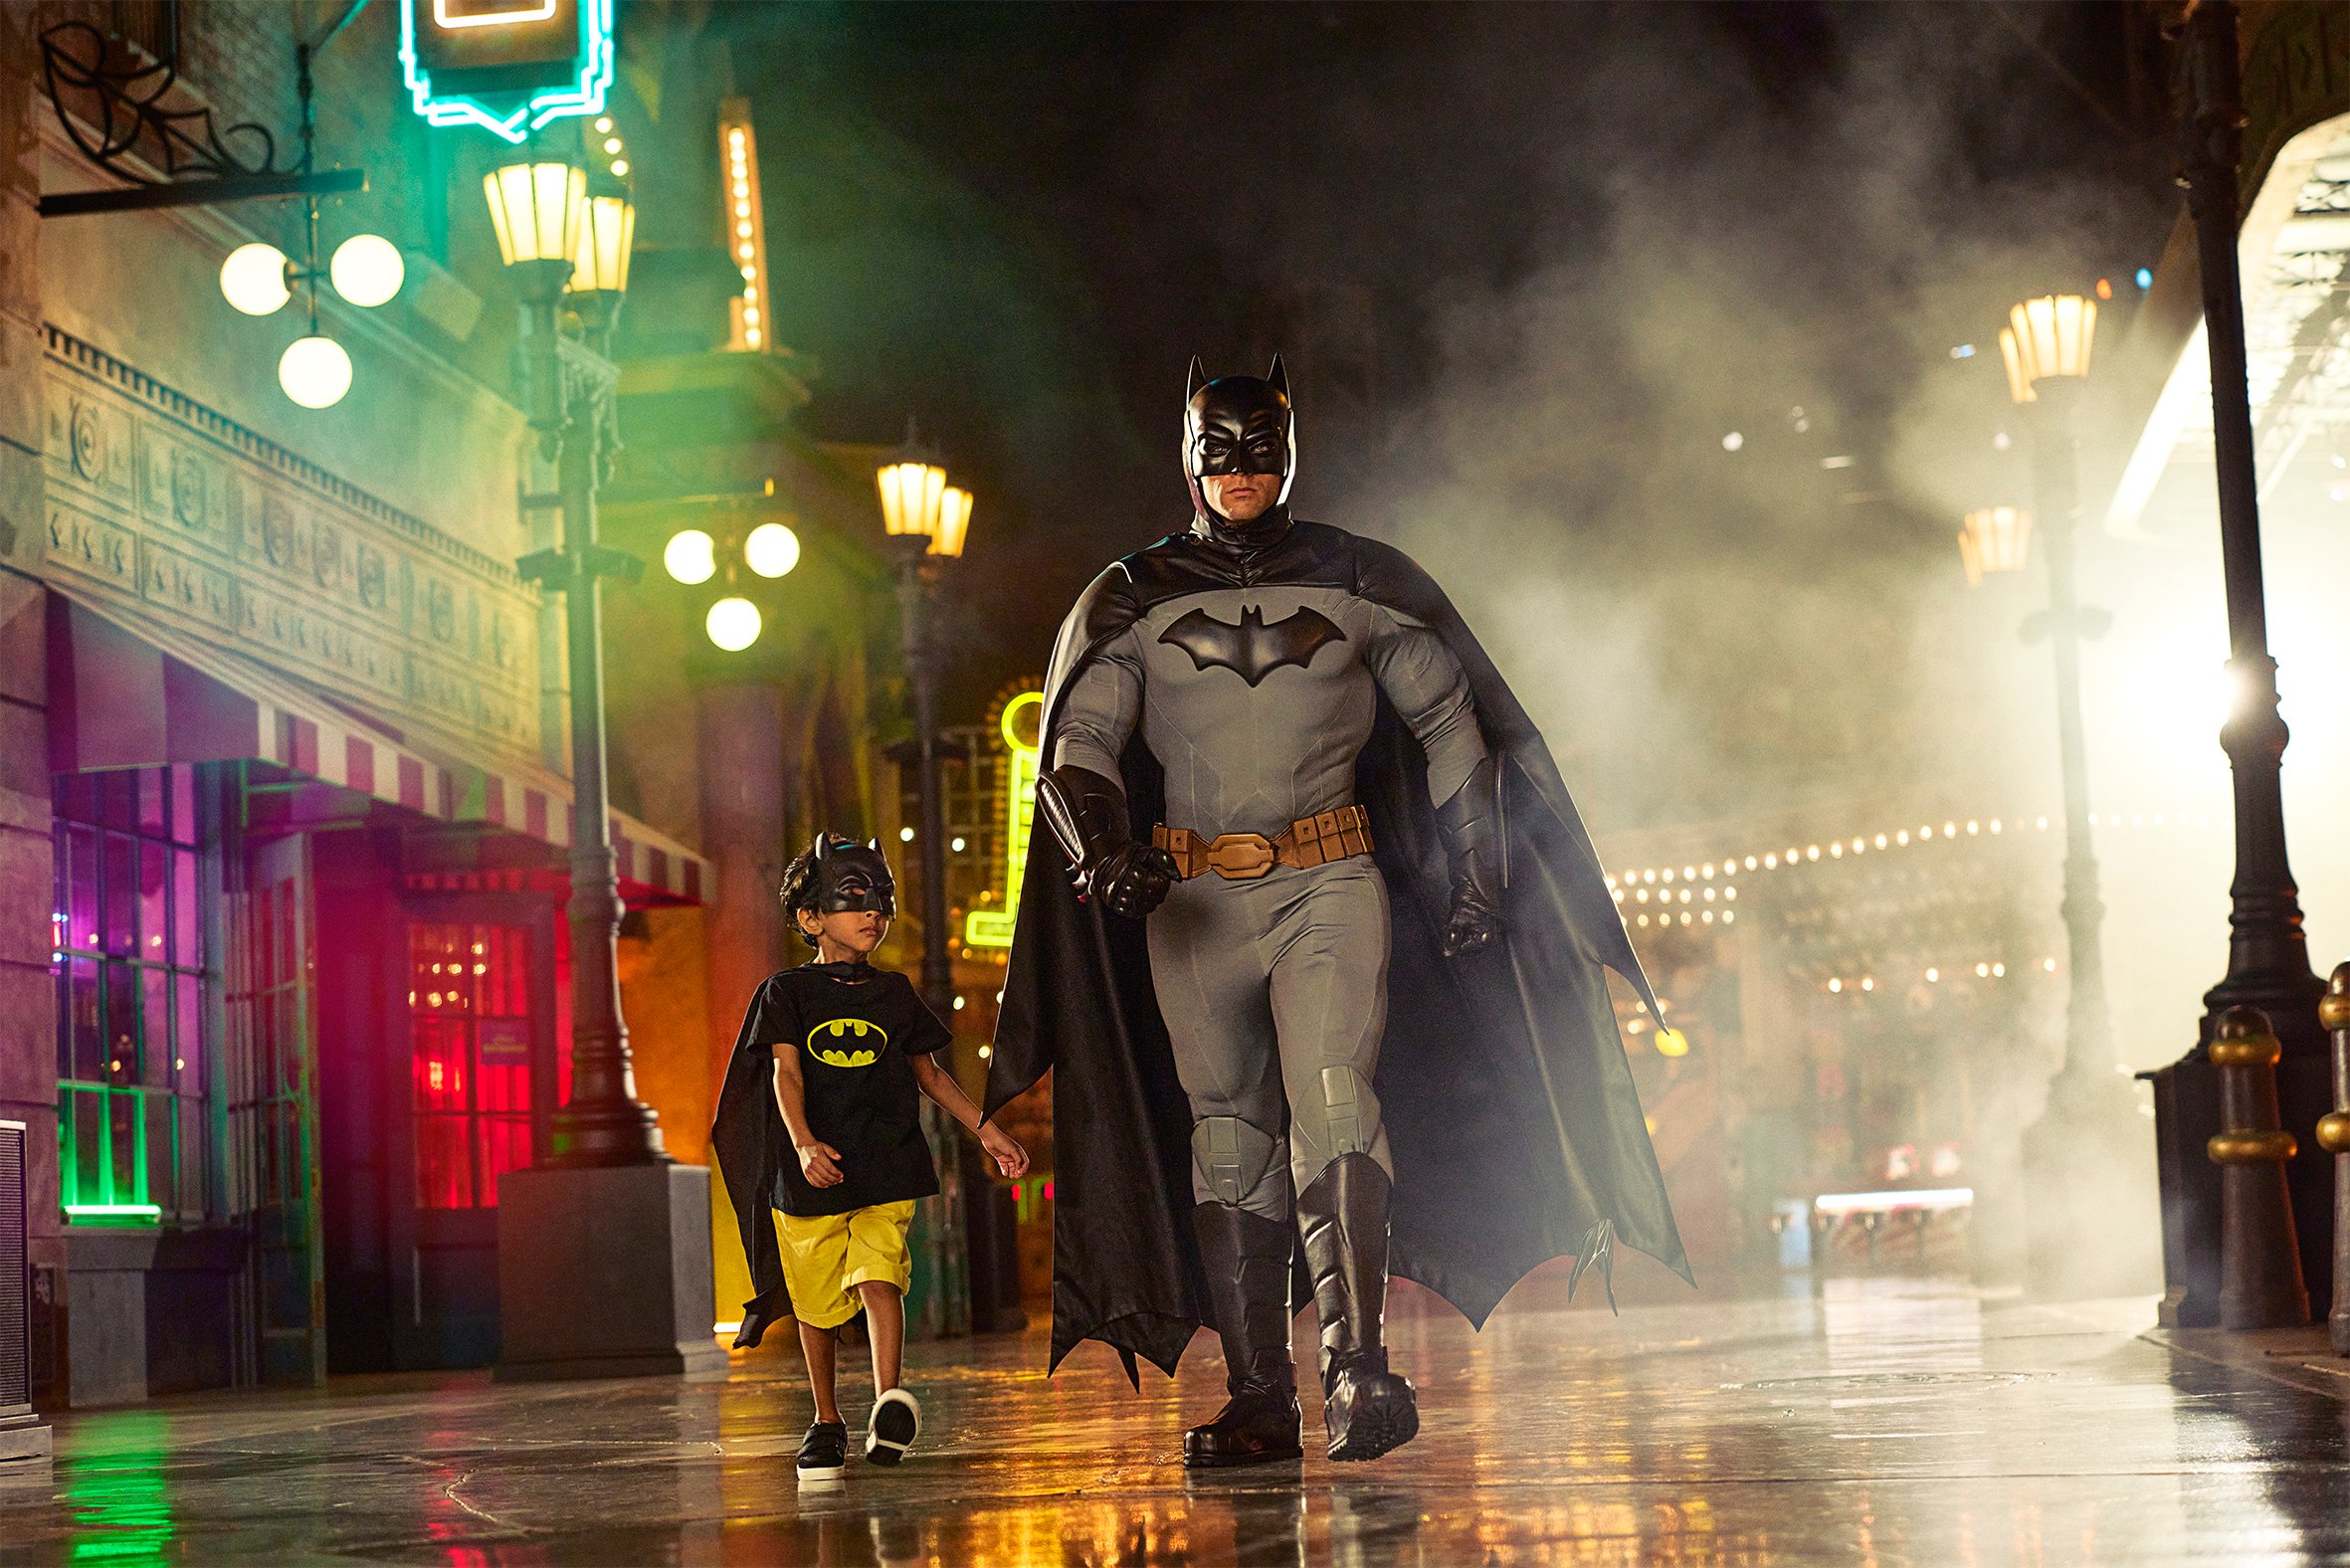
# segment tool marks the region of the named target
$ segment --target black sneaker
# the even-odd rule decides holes
[[[846,1466],[848,1435],[845,1421],[828,1422],[818,1421],[811,1425],[799,1450],[797,1462],[799,1482],[804,1486],[837,1482],[842,1479]]]
[[[874,1465],[891,1466],[901,1463],[918,1433],[921,1409],[915,1397],[903,1389],[889,1389],[878,1399],[872,1415],[866,1447],[866,1458]]]

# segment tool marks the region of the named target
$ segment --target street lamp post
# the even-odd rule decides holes
[[[527,416],[558,476],[559,543],[518,562],[522,576],[563,594],[570,704],[574,817],[568,915],[573,993],[572,1094],[553,1116],[549,1166],[614,1166],[666,1160],[653,1111],[636,1099],[618,988],[615,944],[622,914],[610,829],[601,630],[602,578],[636,579],[639,562],[598,542],[597,492],[610,456],[617,371],[608,359],[561,334],[560,309],[566,290],[578,291],[582,321],[608,333],[626,279],[626,255],[611,237],[633,225],[620,198],[587,195],[585,173],[568,163],[541,160],[493,169],[484,182],[504,263],[521,295]]]
[[[2236,867],[2231,891],[2229,958],[2225,975],[2207,994],[2196,1047],[2154,1074],[2166,1284],[2160,1315],[2167,1326],[2208,1326],[2220,1320],[2220,1182],[2203,1149],[2221,1126],[2217,1073],[2207,1053],[2220,1021],[2233,1007],[2252,1006],[2265,1014],[2282,1049],[2276,1075],[2286,1127],[2307,1127],[2331,1107],[2326,1039],[2316,1015],[2324,984],[2311,969],[2296,885],[2287,858],[2281,799],[2281,758],[2289,736],[2279,711],[2275,662],[2268,651],[2240,262],[2242,112],[2237,8],[2226,0],[2206,0],[2188,17],[2182,120],[2184,177],[2197,238],[2213,404],[2217,494],[2234,691],[2231,713],[2219,736],[2232,770]],[[2330,1301],[2330,1176],[2321,1151],[2306,1144],[2288,1169],[2297,1237],[2314,1311],[2325,1313]]]
[[[2091,828],[2080,681],[2080,644],[2103,634],[2111,616],[2077,601],[2075,555],[2079,506],[2074,412],[2090,363],[2096,320],[2096,301],[2075,295],[2051,295],[2017,304],[2000,339],[2013,399],[2026,409],[2032,429],[2035,489],[2049,593],[2049,607],[2026,623],[2027,636],[2050,638],[2056,685],[2059,774],[2065,839],[2060,913],[2067,936],[2068,985],[2064,1055],[2041,1116],[2024,1134],[2023,1150],[2028,1199],[2027,1265],[2034,1287],[2047,1294],[2127,1288],[2127,1255],[2079,1245],[2099,1214],[2110,1218],[2140,1135],[2132,1096],[2116,1071],[2102,952],[2103,905]]]
[[[931,595],[946,564],[959,558],[971,519],[971,493],[948,484],[945,470],[916,448],[910,436],[906,448],[879,470],[877,479],[886,534],[895,553],[902,653],[910,686],[916,735],[920,821],[917,833],[922,903],[921,993],[927,1006],[951,1027],[955,997],[947,945],[948,919],[945,881],[946,833],[938,747],[937,694],[942,654],[935,637]],[[968,1298],[962,1276],[960,1160],[940,1160],[944,1234],[933,1241],[939,1285],[924,1325],[936,1332],[968,1327]],[[952,1153],[951,1138],[933,1106],[923,1107],[934,1147]]]
[[[501,1379],[690,1371],[723,1364],[713,1339],[706,1170],[676,1164],[664,1151],[654,1111],[636,1098],[618,983],[616,942],[622,911],[610,829],[601,630],[601,584],[606,577],[635,580],[640,563],[598,541],[597,493],[613,454],[617,369],[605,355],[562,334],[562,302],[569,290],[583,328],[607,339],[625,288],[633,218],[624,197],[590,196],[582,169],[539,157],[495,168],[484,180],[500,254],[521,302],[521,365],[525,413],[557,475],[558,543],[516,563],[522,576],[564,596],[574,801],[568,917],[572,982],[571,1095],[552,1115],[550,1146],[534,1166],[501,1178],[498,1212]]]

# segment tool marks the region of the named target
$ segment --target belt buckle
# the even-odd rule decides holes
[[[1228,880],[1254,880],[1264,877],[1275,862],[1275,852],[1271,841],[1258,833],[1222,834],[1208,845],[1205,859],[1207,868]]]

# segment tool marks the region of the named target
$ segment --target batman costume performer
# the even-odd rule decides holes
[[[1297,1259],[1318,1310],[1326,1437],[1333,1460],[1376,1458],[1417,1433],[1416,1391],[1388,1368],[1381,1320],[1390,1271],[1432,1287],[1479,1325],[1525,1272],[1562,1255],[1609,1277],[1615,1237],[1689,1275],[1603,978],[1613,967],[1656,1007],[1581,822],[1541,736],[1440,587],[1395,548],[1289,514],[1297,439],[1280,360],[1266,378],[1190,376],[1181,455],[1195,512],[1190,527],[1108,567],[1063,624],[1046,683],[1038,816],[991,1063],[988,1114],[1055,1071],[1056,1202],[1054,1365],[1088,1337],[1171,1372],[1198,1325],[1219,1331],[1231,1401],[1186,1438],[1186,1464],[1219,1467],[1294,1457],[1302,1450],[1288,1331]],[[1237,522],[1217,511],[1202,479],[1230,473],[1278,476],[1278,496],[1263,514]]]

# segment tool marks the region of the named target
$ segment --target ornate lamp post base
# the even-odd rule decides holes
[[[499,1244],[500,1357],[494,1375],[498,1382],[661,1374],[722,1375],[728,1360],[715,1341],[708,1171],[704,1167],[666,1163],[596,1168],[538,1168],[508,1172],[499,1179]]]

